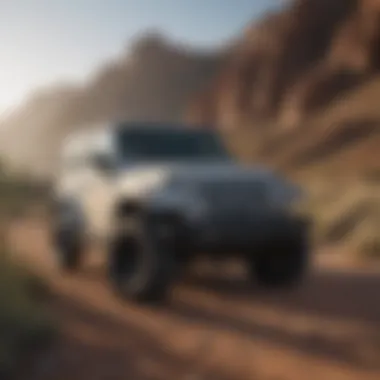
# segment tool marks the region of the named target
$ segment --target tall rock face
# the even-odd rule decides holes
[[[248,28],[240,40],[238,48],[214,83],[193,100],[186,115],[187,120],[199,123],[212,122],[223,128],[232,129],[272,121],[280,123],[282,127],[290,128],[300,124],[305,117],[324,108],[334,100],[359,84],[378,71],[380,67],[380,0],[297,0],[291,2],[278,12],[267,15],[264,19]]]
[[[186,106],[192,97],[203,89],[204,85],[210,81],[225,60],[225,51],[205,52],[176,45],[164,37],[148,32],[135,41],[129,53],[117,60],[106,64],[92,76],[91,80],[83,86],[64,84],[41,90],[37,93],[5,120],[0,123],[0,149],[3,155],[10,157],[12,162],[22,166],[27,170],[49,173],[55,168],[58,149],[63,138],[69,132],[79,129],[83,125],[116,119],[172,121],[180,121]]]

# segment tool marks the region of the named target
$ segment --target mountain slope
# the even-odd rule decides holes
[[[280,11],[267,15],[261,22],[253,24],[240,39],[236,52],[228,61],[219,75],[198,97],[193,99],[186,115],[187,120],[197,123],[212,122],[224,131],[234,131],[245,144],[239,148],[252,159],[274,164],[287,169],[300,169],[319,162],[325,164],[347,149],[352,160],[355,155],[354,145],[361,151],[367,143],[375,161],[380,159],[374,140],[379,141],[380,115],[373,101],[379,94],[378,76],[380,72],[380,0],[296,0],[290,2]],[[344,165],[345,158],[341,156],[339,170],[345,166],[346,172],[350,171],[350,164]],[[367,160],[361,165],[363,170],[373,164]]]

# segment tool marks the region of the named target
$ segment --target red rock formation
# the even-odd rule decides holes
[[[214,123],[226,128],[235,128],[263,120],[275,119],[286,125],[294,125],[300,122],[305,115],[322,107],[379,69],[380,53],[379,47],[380,15],[380,2],[375,0],[296,0],[283,10],[269,15],[259,23],[251,26],[241,38],[239,49],[218,79],[219,84],[211,86],[207,95],[202,94],[198,106],[193,105],[193,113],[189,112],[188,118],[193,121],[202,123],[202,118],[206,116],[209,123],[210,113],[214,114]]]

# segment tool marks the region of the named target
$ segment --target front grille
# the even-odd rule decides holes
[[[222,182],[215,182],[203,184],[202,189],[202,193],[209,205],[220,211],[239,212],[244,212],[244,210],[248,210],[255,205],[262,205],[266,203],[266,189],[263,183],[243,181],[238,182],[226,181]]]

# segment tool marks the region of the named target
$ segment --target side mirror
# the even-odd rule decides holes
[[[115,168],[115,164],[113,160],[109,155],[100,153],[97,153],[92,156],[92,163],[93,167],[102,172],[108,173],[113,172],[114,168]]]

